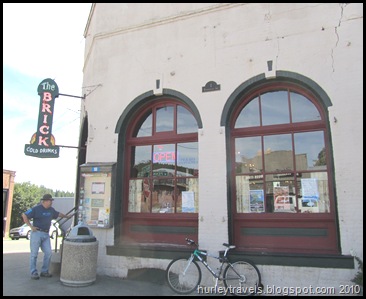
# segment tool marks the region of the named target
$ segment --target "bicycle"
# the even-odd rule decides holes
[[[224,243],[222,244],[227,248],[223,251],[220,251],[218,256],[207,253],[206,251],[200,250],[198,244],[193,240],[186,238],[187,244],[196,246],[196,248],[191,254],[189,258],[178,258],[171,261],[167,267],[166,272],[166,279],[169,286],[172,290],[179,294],[187,294],[191,293],[198,288],[202,278],[202,273],[200,267],[197,262],[201,262],[205,267],[213,276],[215,279],[215,287],[214,291],[217,291],[218,281],[223,281],[227,292],[229,292],[234,295],[248,296],[253,295],[257,292],[261,284],[261,276],[257,266],[250,261],[246,260],[242,260],[234,262],[230,262],[227,255],[230,250],[235,248],[237,246]],[[214,271],[206,261],[208,256],[217,259],[218,259],[221,264],[217,271]]]

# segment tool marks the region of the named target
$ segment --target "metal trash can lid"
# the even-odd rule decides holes
[[[87,225],[83,224],[79,224],[74,227],[71,230],[65,239],[66,241],[75,242],[92,242],[96,241],[96,239],[93,235],[93,233],[89,227]]]

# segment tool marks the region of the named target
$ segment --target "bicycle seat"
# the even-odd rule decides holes
[[[233,249],[237,246],[234,245],[231,245],[226,243],[223,243],[223,246],[228,247],[229,249]]]

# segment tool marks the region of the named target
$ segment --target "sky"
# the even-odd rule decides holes
[[[77,159],[78,151],[74,148],[60,147],[59,158],[40,158],[24,155],[25,144],[29,144],[32,136],[37,130],[40,98],[37,92],[38,85],[45,79],[49,78],[55,81],[59,89],[59,93],[76,96],[82,96],[82,88],[84,53],[85,40],[84,33],[92,3],[3,3],[3,169],[15,171],[15,183],[28,182],[54,190],[74,192],[76,185]],[[80,109],[82,99],[68,96],[60,96],[55,100],[52,133],[58,146],[78,146],[80,126]]]

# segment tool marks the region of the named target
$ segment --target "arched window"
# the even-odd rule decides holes
[[[267,252],[306,252],[337,253],[335,207],[332,183],[332,173],[330,172],[329,141],[324,112],[318,100],[308,91],[294,84],[276,83],[262,86],[243,96],[234,113],[231,124],[232,172],[233,181],[231,210],[233,215],[235,244],[246,250],[259,250]]]
[[[128,183],[124,197],[123,214],[123,236],[138,242],[146,242],[175,243],[175,237],[178,243],[185,241],[179,233],[179,231],[195,237],[197,232],[198,204],[198,126],[195,118],[187,106],[168,98],[162,98],[141,109],[128,127],[125,146],[127,159],[126,175]]]

